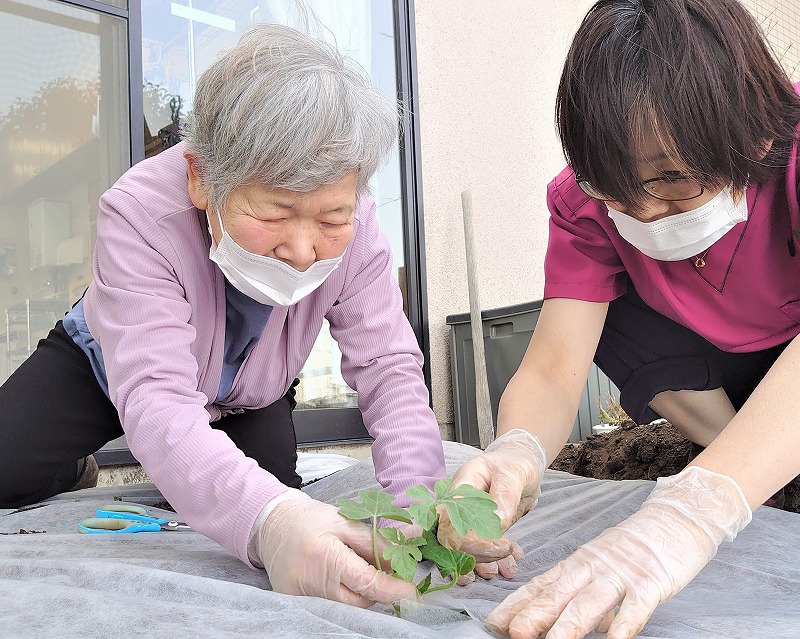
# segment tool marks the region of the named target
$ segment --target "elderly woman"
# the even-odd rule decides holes
[[[421,353],[403,311],[388,242],[379,230],[367,184],[391,147],[398,123],[395,108],[374,89],[366,75],[331,48],[284,26],[264,25],[253,28],[200,77],[185,141],[131,168],[100,200],[92,283],[82,299],[0,389],[0,508],[26,505],[92,481],[93,451],[124,433],[133,455],[184,520],[251,566],[265,568],[275,591],[318,596],[363,606],[414,596],[414,586],[377,571],[360,556],[371,552],[371,537],[365,524],[344,521],[333,506],[312,500],[300,491],[292,414],[295,383],[326,317],[342,352],[342,375],[357,392],[365,424],[372,437],[377,481],[398,497],[412,484],[431,484],[445,474],[441,440],[423,380]]]

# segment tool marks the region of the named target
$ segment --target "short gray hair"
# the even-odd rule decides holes
[[[221,210],[232,190],[239,186],[253,184],[306,192],[337,182],[354,170],[359,170],[358,192],[365,192],[370,179],[387,157],[397,135],[399,118],[398,107],[378,92],[361,66],[342,55],[332,46],[283,25],[259,24],[247,31],[236,45],[226,50],[199,78],[190,115],[184,133],[189,153],[195,157],[202,182],[207,189],[211,206]]]

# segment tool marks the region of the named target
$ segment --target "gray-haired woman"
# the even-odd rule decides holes
[[[284,26],[263,25],[253,28],[200,77],[185,142],[133,167],[101,198],[91,284],[83,298],[0,389],[0,508],[26,505],[87,482],[93,466],[90,454],[124,432],[133,455],[184,520],[253,567],[264,566],[275,590],[366,605],[414,596],[414,586],[375,570],[362,556],[370,556],[372,541],[366,526],[341,519],[333,506],[311,500],[299,490],[293,417],[295,381],[326,318],[342,352],[342,377],[357,390],[365,424],[372,436],[377,480],[398,497],[412,484],[431,484],[445,474],[441,441],[422,375],[422,356],[403,311],[388,243],[379,230],[367,183],[391,147],[397,124],[396,109],[373,88],[364,72],[326,45]]]

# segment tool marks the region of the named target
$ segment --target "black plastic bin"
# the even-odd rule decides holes
[[[483,334],[488,382],[494,420],[496,424],[499,401],[506,386],[521,362],[536,324],[542,304],[542,300],[482,311]],[[466,313],[447,316],[446,321],[449,327],[451,374],[455,421],[455,440],[479,447],[479,437],[477,425],[476,388],[470,314]],[[594,364],[590,373],[570,440],[579,441],[592,433],[592,427],[600,423],[598,399],[606,400],[609,395],[619,396],[618,390]]]

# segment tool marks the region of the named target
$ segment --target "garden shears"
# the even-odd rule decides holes
[[[83,533],[126,533],[172,531],[188,531],[192,530],[187,524],[165,518],[149,517],[147,510],[139,505],[123,502],[117,502],[96,508],[96,517],[82,520],[78,524],[79,531]]]

